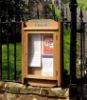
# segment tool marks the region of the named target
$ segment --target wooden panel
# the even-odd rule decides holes
[[[37,79],[27,78],[26,81],[27,81],[29,85],[33,86],[44,87],[56,87],[57,85],[57,80],[51,80],[41,79]]]
[[[26,78],[34,79],[38,79],[51,80],[57,80],[53,78],[48,76],[44,76],[33,74],[35,75],[28,74]]]
[[[54,45],[55,43],[54,48],[54,65],[55,75],[54,73],[56,80],[58,80],[58,86],[61,86],[61,66],[62,68],[61,63],[61,33],[60,29],[59,30],[55,32],[54,37]],[[61,28],[60,23],[58,23],[60,27],[59,28]]]
[[[27,56],[28,55],[27,48],[27,35],[25,31],[24,32],[22,27],[22,80],[23,82],[23,78],[26,77],[27,73],[28,75],[28,68],[27,65],[28,67],[27,61],[28,63],[27,59],[28,61]]]
[[[61,86],[61,52],[62,54],[61,49],[61,36],[60,27],[59,30],[57,33],[55,41],[56,39],[56,49],[54,49],[58,51],[55,51],[55,56],[56,62],[55,60],[55,65],[57,65],[56,70],[56,72],[57,76],[56,74],[58,82],[58,86]],[[58,23],[59,25],[60,26],[60,23]]]
[[[29,30],[25,32],[28,34],[56,34],[54,32],[56,31],[47,31],[41,30],[43,31],[38,30],[32,31],[34,30],[30,31]],[[58,30],[57,29],[57,31],[58,31]]]

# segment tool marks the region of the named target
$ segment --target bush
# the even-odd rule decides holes
[[[21,29],[20,25],[21,27],[20,22],[18,25],[17,23],[15,28],[15,26],[16,25],[12,23],[10,24],[3,24],[1,30],[2,28],[2,36],[1,34],[2,40],[2,44],[6,44],[7,42],[10,43],[14,43],[14,41],[19,42],[21,41],[21,34],[20,27]]]

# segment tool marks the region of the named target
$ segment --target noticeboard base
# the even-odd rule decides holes
[[[25,78],[24,81],[25,85],[27,82],[28,85],[40,87],[58,87],[58,85],[57,82],[58,84],[57,80],[52,80],[40,79],[27,78]]]

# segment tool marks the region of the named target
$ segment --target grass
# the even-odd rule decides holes
[[[14,46],[15,45],[11,44],[9,46],[9,64],[10,74],[9,72],[10,76],[10,79],[14,79]],[[7,77],[7,68],[8,70],[7,63],[7,47],[5,43],[3,46],[2,44],[2,64],[3,68],[2,66],[3,72],[2,71],[3,74],[3,79],[6,79]],[[16,62],[17,74],[17,78],[20,79],[21,79],[21,44],[19,43],[17,43],[16,48],[16,52],[17,50],[16,55],[16,61],[17,63]]]
[[[64,69],[67,70],[68,74],[70,73],[69,67],[71,66],[69,64],[70,60],[70,28],[67,28],[69,29],[64,28]]]

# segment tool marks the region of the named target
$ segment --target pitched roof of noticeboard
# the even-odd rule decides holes
[[[59,22],[55,21],[51,19],[32,19],[34,20],[29,20],[25,22],[26,27],[24,27],[24,30],[27,30],[25,31],[30,30],[58,30],[59,26]]]

